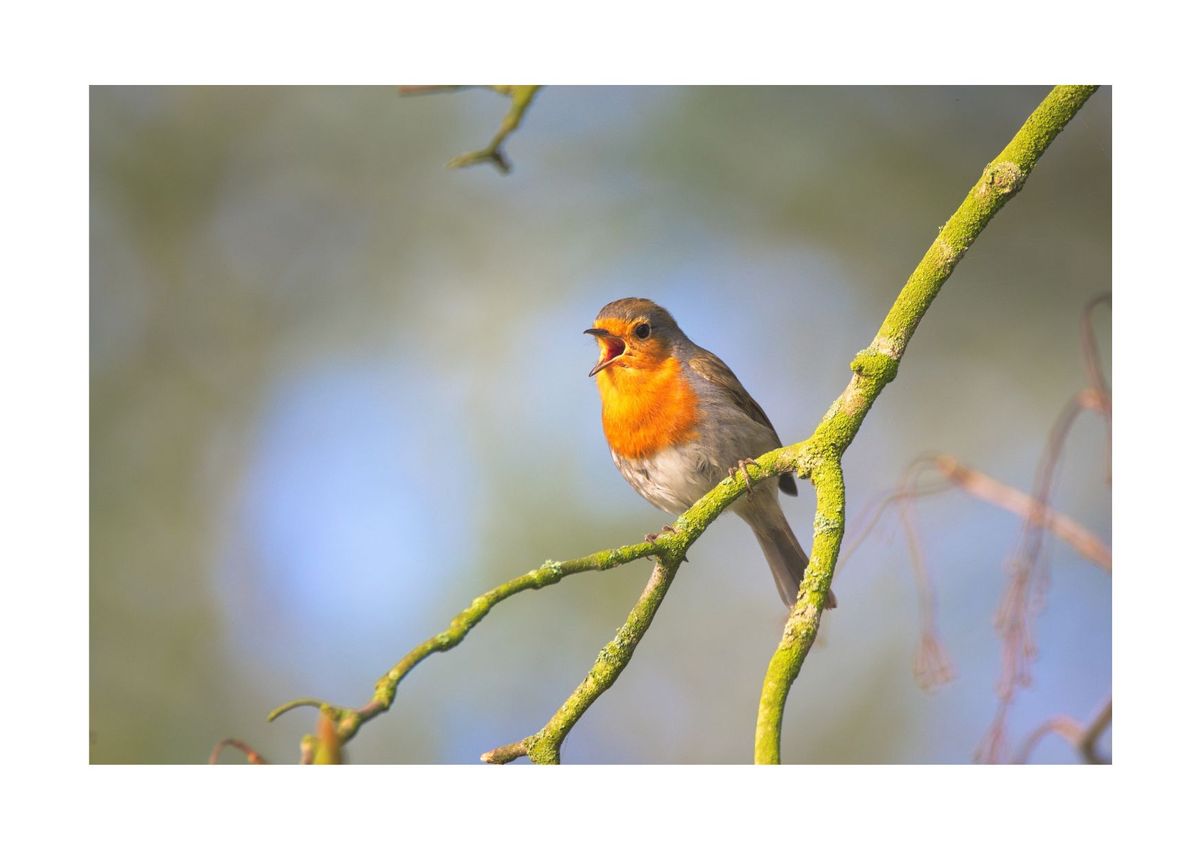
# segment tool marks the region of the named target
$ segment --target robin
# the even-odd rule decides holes
[[[722,360],[689,340],[666,309],[644,298],[624,298],[602,307],[592,327],[583,332],[595,336],[601,355],[588,375],[596,377],[602,404],[602,425],[615,465],[632,487],[653,505],[675,516],[684,511],[726,476],[753,464],[753,459],[782,444],[768,417]],[[731,508],[750,525],[770,566],[781,598],[791,608],[809,560],[784,516],[774,486],[750,488]],[[778,478],[778,489],[792,496],[797,494],[796,478],[786,473]],[[837,605],[831,591],[827,607]]]

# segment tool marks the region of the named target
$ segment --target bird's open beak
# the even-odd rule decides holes
[[[601,348],[600,358],[588,374],[591,378],[610,365],[626,351],[626,345],[621,338],[602,328],[590,328],[583,332],[595,336]]]

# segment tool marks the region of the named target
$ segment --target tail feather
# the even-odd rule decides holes
[[[764,500],[751,511],[747,511],[742,514],[753,530],[772,572],[776,585],[784,604],[790,608],[795,603],[799,587],[809,560],[790,527],[777,501],[774,497],[769,502]],[[826,599],[826,608],[836,608],[836,598],[831,589]]]

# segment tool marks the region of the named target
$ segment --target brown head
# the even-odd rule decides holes
[[[600,357],[588,375],[593,376],[609,368],[642,370],[659,368],[672,354],[676,343],[686,338],[668,311],[650,300],[641,298],[624,298],[610,303],[600,310],[592,327],[583,332],[595,336],[600,349]]]

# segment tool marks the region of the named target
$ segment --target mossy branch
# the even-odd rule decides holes
[[[489,751],[480,757],[483,762],[498,764],[509,762],[521,756],[528,756],[534,764],[559,764],[562,744],[572,728],[597,698],[612,685],[631,659],[635,648],[647,631],[681,563],[675,559],[668,561],[659,559],[645,588],[626,621],[614,638],[601,651],[594,665],[582,682],[541,730],[518,742]]]
[[[475,599],[451,621],[448,628],[415,647],[377,681],[372,699],[360,708],[340,706],[315,698],[301,698],[284,703],[267,714],[270,722],[293,709],[310,706],[332,721],[340,747],[356,735],[363,724],[390,709],[400,683],[424,658],[456,647],[496,604],[522,591],[540,589],[582,572],[603,571],[650,556],[658,562],[645,591],[616,638],[603,650],[586,680],[541,731],[525,741],[536,740],[539,759],[553,753],[555,762],[563,740],[581,715],[616,679],[628,663],[641,637],[645,634],[673,576],[692,545],[711,523],[752,484],[791,471],[804,478],[812,470],[805,442],[774,450],[764,455],[742,475],[726,478],[675,521],[674,532],[665,532],[652,541],[639,542],[566,561],[549,561],[500,585]]]
[[[764,679],[756,728],[755,762],[779,763],[782,720],[787,695],[815,638],[844,532],[844,484],[840,462],[874,402],[896,375],[902,355],[930,305],[967,250],[1002,206],[1018,192],[1042,154],[1098,87],[1094,86],[1055,86],[1003,150],[987,167],[950,219],[946,222],[899,294],[870,346],[853,359],[851,382],[827,412],[808,442],[815,457],[812,477],[817,499],[812,560]]]
[[[841,459],[883,388],[895,378],[901,357],[926,311],[962,256],[999,209],[1018,191],[1043,152],[1098,87],[1061,85],[1052,91],[983,174],[934,241],[906,283],[873,340],[851,363],[852,379],[807,440],[765,453],[739,477],[726,478],[675,521],[674,530],[653,540],[602,551],[571,561],[551,562],[508,581],[477,598],[451,621],[449,628],[414,648],[378,681],[372,699],[360,709],[342,708],[310,697],[292,701],[270,712],[269,721],[298,706],[318,707],[326,752],[340,758],[341,748],[368,721],[391,708],[400,681],[427,656],[456,647],[496,604],[521,591],[542,588],[579,573],[605,570],[646,557],[657,559],[650,580],[624,625],[604,649],[583,681],[540,732],[482,755],[485,762],[506,762],[527,755],[535,762],[558,763],[564,739],[582,715],[625,669],[690,547],[716,518],[752,484],[788,472],[813,480],[817,503],[811,561],[764,680],[756,729],[755,762],[779,763],[781,725],[787,695],[817,634],[845,529],[845,494]],[[456,159],[451,165],[460,166],[488,160],[507,170],[499,145],[516,128],[538,87],[496,87],[512,98],[513,105],[488,149]],[[315,743],[306,741],[310,759]]]

